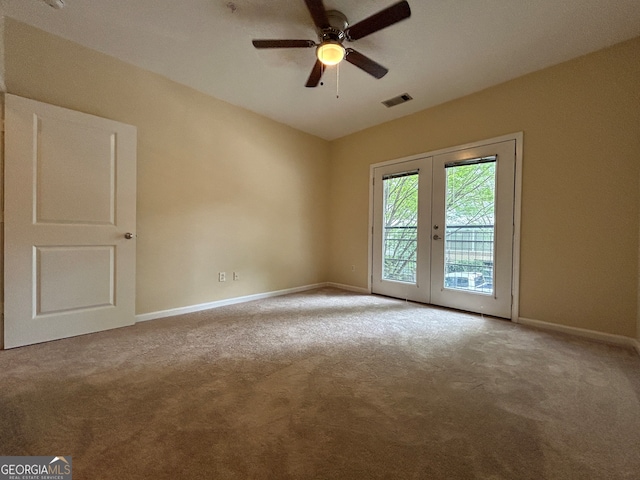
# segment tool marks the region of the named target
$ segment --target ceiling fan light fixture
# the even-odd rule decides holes
[[[330,66],[335,65],[341,62],[345,57],[346,53],[344,48],[341,43],[334,41],[326,41],[318,46],[317,51],[317,59],[325,65]]]

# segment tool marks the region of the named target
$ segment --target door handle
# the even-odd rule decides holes
[[[128,232],[124,234],[125,239],[129,239],[127,240],[133,239],[135,235],[132,233]]]
[[[435,240],[439,240],[442,238],[439,235],[435,234],[434,236],[433,234],[433,239]]]

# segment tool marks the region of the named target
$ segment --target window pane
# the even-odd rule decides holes
[[[383,179],[384,197],[383,259],[382,278],[386,280],[391,280],[412,283],[416,284],[417,246],[418,193],[418,172],[411,172],[406,174],[390,176]]]
[[[446,172],[445,265],[445,287],[448,288],[487,294],[494,294],[494,242],[496,166],[496,156],[455,165],[447,165]]]

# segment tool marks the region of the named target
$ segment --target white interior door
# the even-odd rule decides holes
[[[5,264],[4,277],[5,293],[4,340],[6,348],[15,347],[129,325],[135,323],[136,127],[6,94],[5,103]]]
[[[452,149],[450,152],[373,168],[372,292],[385,295],[507,318],[511,318],[514,231],[515,139],[471,148]]]

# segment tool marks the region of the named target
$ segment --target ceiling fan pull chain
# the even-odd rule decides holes
[[[336,67],[336,72],[337,76],[336,83],[336,98],[339,98],[339,76],[340,64],[337,64]]]

